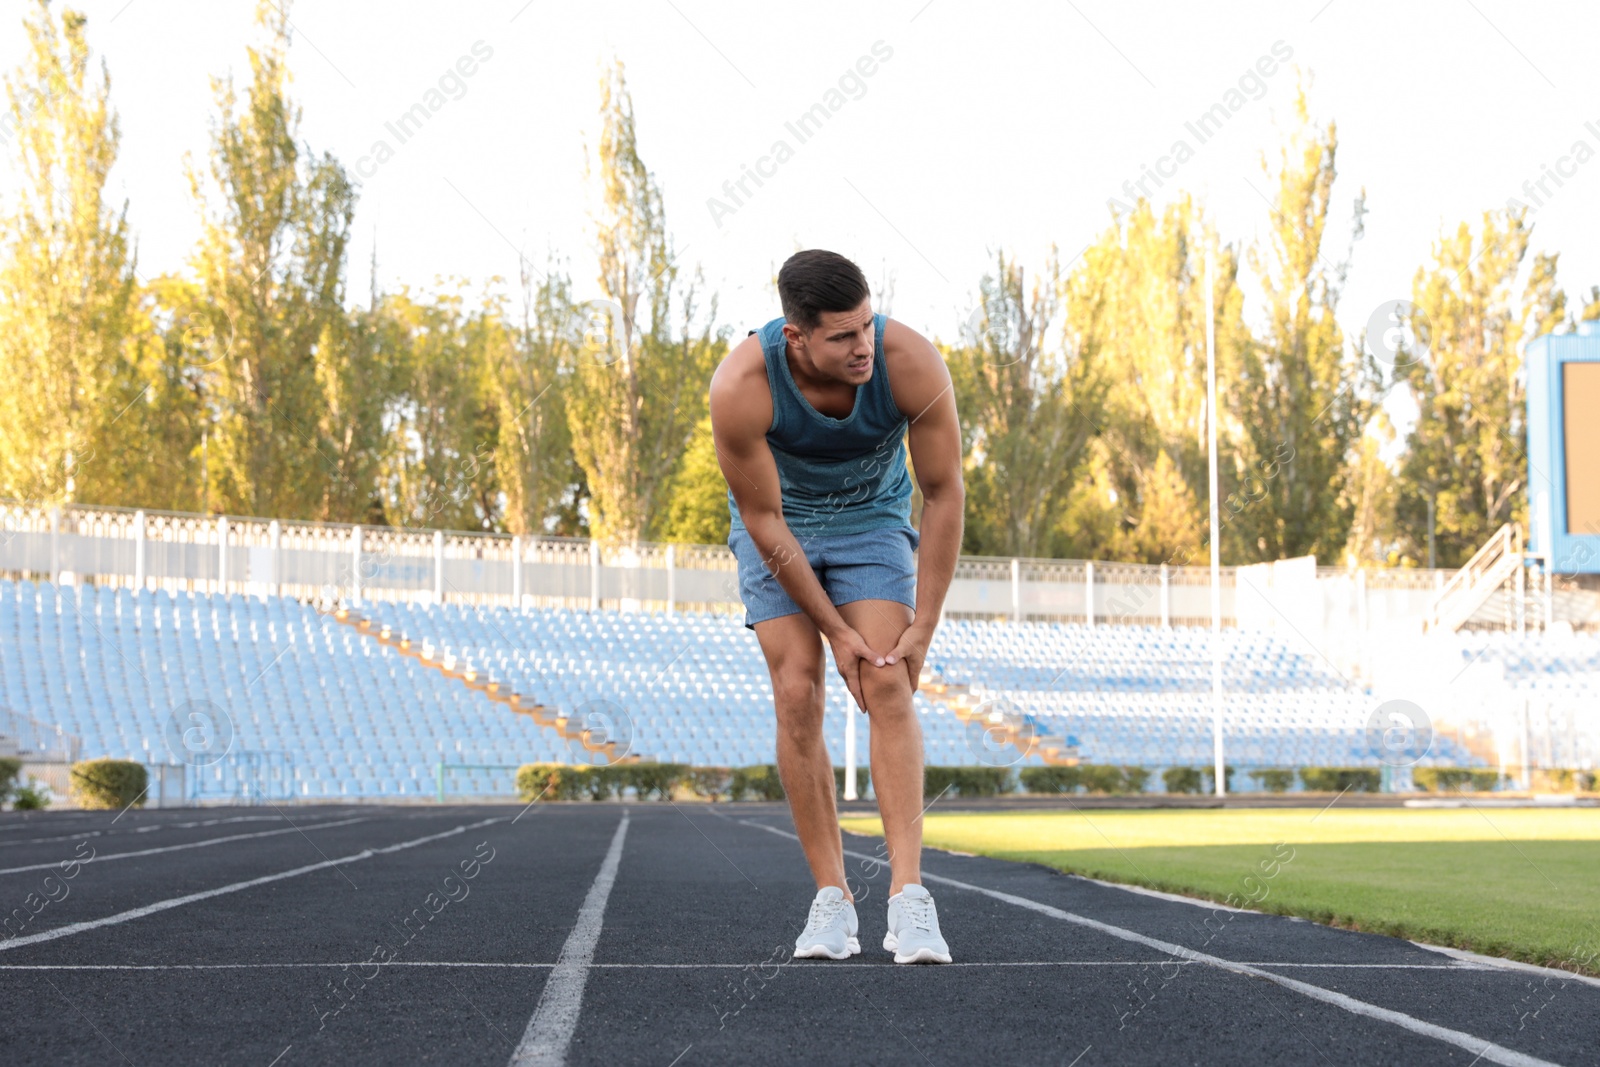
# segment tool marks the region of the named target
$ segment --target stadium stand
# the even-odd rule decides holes
[[[539,702],[571,709],[597,699],[628,710],[633,753],[701,766],[769,762],[774,758],[768,681],[754,636],[731,616],[538,611],[396,602],[369,606],[373,618],[486,670]],[[1087,760],[1158,767],[1210,761],[1209,640],[1202,630],[954,620],[942,626],[929,653],[929,672],[940,681],[964,688],[979,702],[1000,696],[1032,721],[1038,735],[1071,738]],[[1314,657],[1294,651],[1271,634],[1231,630],[1224,659],[1230,718],[1224,734],[1231,764],[1242,769],[1323,765],[1374,766],[1381,760],[1366,732],[1372,698]],[[1038,753],[1019,760],[1017,751],[990,753],[946,701],[918,693],[929,764],[1041,763]],[[826,730],[834,762],[843,762],[841,719],[850,707],[848,693],[830,670]],[[1421,764],[1472,765],[1471,754],[1446,738]],[[869,750],[864,718],[862,752]]]
[[[1492,662],[1500,665],[1507,683],[1522,690],[1547,691],[1593,696],[1600,691],[1600,642],[1595,635],[1574,633],[1526,634],[1484,630],[1462,632],[1460,654],[1464,662]]]
[[[540,704],[576,711],[589,708],[622,738],[631,755],[703,766],[736,766],[775,760],[770,683],[755,635],[730,616],[707,614],[661,614],[543,610],[483,609],[451,604],[375,603],[362,608],[370,618],[423,641],[440,654],[483,669]],[[962,726],[944,706],[918,698],[931,762],[968,762]],[[833,679],[827,690],[825,735],[835,764],[843,764],[843,719],[851,704],[842,684]],[[862,753],[868,751],[870,725],[864,716],[859,723]]]
[[[106,756],[161,763],[173,760],[168,734],[188,727],[186,712],[213,704],[235,735],[228,758],[193,768],[198,777],[237,774],[239,762],[282,759],[283,798],[316,799],[431,795],[440,758],[472,764],[567,759],[565,743],[524,717],[511,715],[443,675],[344,628],[312,608],[289,599],[68,587],[0,581],[0,703],[78,734],[84,757]],[[471,792],[500,792],[501,780],[485,781],[461,783]]]
[[[504,793],[510,776],[471,766],[587,759],[585,748],[532,716],[516,714],[461,678],[474,676],[579,718],[600,709],[606,731],[636,757],[698,765],[737,766],[774,760],[770,686],[754,635],[732,615],[527,610],[402,602],[363,605],[372,627],[406,635],[421,654],[407,654],[294,599],[1,582],[0,703],[81,736],[83,753],[165,763],[189,703],[211,705],[236,733],[227,762],[196,768],[218,790],[237,761],[279,759],[285,799],[430,796],[440,762],[468,767],[450,783],[454,793]],[[930,764],[1039,763],[1042,755],[989,750],[957,706],[1004,701],[1040,735],[1068,738],[1086,761],[1148,766],[1207,765],[1211,754],[1208,635],[1193,629],[951,620],[938,633],[925,677],[937,682],[917,695]],[[1227,632],[1228,762],[1244,773],[1266,767],[1377,765],[1379,757],[1365,731],[1373,699],[1313,655],[1297,652],[1271,633]],[[1486,640],[1514,673],[1558,685],[1592,685],[1600,644],[1585,636],[1566,643],[1462,634],[1464,656]],[[843,763],[843,722],[852,704],[830,669],[825,732],[835,763]],[[1444,736],[1421,764],[1470,765],[1483,762]],[[870,749],[870,722],[858,718],[863,764]]]
[[[1097,762],[1157,767],[1209,763],[1212,757],[1209,633],[1202,629],[962,622],[943,626],[929,657],[944,678],[999,691],[1038,722],[1040,732],[1078,737],[1084,758]],[[1381,759],[1365,729],[1374,704],[1369,694],[1331,669],[1320,657],[1292,649],[1272,633],[1231,629],[1224,634],[1223,685],[1229,711],[1223,735],[1229,764],[1243,771],[1271,767],[1378,765]],[[1470,765],[1471,754],[1443,737],[1432,753],[1420,759],[1422,765]]]
[[[1600,692],[1600,636],[1592,632],[1576,632],[1558,627],[1545,634],[1482,630],[1459,633],[1444,673],[1456,683],[1442,687],[1443,697],[1434,699],[1441,706],[1452,706],[1466,718],[1480,721],[1485,738],[1482,753],[1514,765],[1527,782],[1528,762],[1537,768],[1591,771],[1600,766],[1600,717],[1595,695]],[[1498,738],[1498,753],[1492,746],[1489,737]]]

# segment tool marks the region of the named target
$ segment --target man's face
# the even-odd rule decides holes
[[[846,312],[823,312],[818,326],[807,334],[788,324],[784,328],[785,335],[808,357],[818,375],[853,385],[865,384],[872,377],[875,346],[875,322],[869,298],[854,310]]]

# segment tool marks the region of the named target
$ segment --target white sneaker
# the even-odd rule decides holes
[[[852,902],[844,899],[843,890],[836,886],[827,886],[818,891],[811,906],[806,927],[796,941],[793,956],[797,958],[825,958],[837,960],[845,959],[860,952],[857,916]]]
[[[934,901],[922,885],[907,883],[901,892],[890,897],[888,904],[888,929],[882,947],[893,952],[895,963],[950,963],[952,959],[947,945],[940,932]]]

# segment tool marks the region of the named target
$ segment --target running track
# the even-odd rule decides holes
[[[876,840],[847,836],[865,951],[849,962],[793,961],[787,955],[813,891],[781,805],[592,804],[512,806],[262,808],[0,816],[0,901],[11,921],[0,942],[0,1061],[9,1064],[341,1064],[558,1064],[653,1065],[813,1063],[1000,1064],[1588,1064],[1600,1062],[1600,981],[1458,957],[1402,941],[1128,891],[1028,866],[930,851],[924,864],[957,965],[896,967],[880,946],[888,871],[873,864]]]

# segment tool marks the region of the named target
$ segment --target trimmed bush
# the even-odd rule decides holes
[[[1495,790],[1502,784],[1503,778],[1496,769],[1472,769],[1472,786],[1475,791],[1485,792]]]
[[[925,770],[925,798],[934,798],[943,795],[956,795],[964,797],[993,796],[1013,791],[1015,785],[1009,767],[975,766],[951,766],[939,767],[927,766]]]
[[[1030,793],[1043,794],[1060,793],[1071,794],[1077,792],[1080,786],[1087,792],[1104,794],[1135,793],[1144,791],[1152,772],[1147,768],[1138,766],[1080,764],[1073,766],[1051,766],[1022,768],[1019,773],[1021,784]]]
[[[1201,775],[1198,769],[1190,767],[1172,767],[1165,770],[1162,775],[1166,792],[1176,794],[1198,794],[1201,790]]]
[[[1349,767],[1310,767],[1299,770],[1300,779],[1308,791],[1339,792],[1344,791],[1373,793],[1380,789],[1381,776],[1379,768]]]
[[[1203,783],[1202,791],[1208,794],[1215,794],[1215,771],[1214,764],[1201,768]],[[1234,767],[1224,765],[1224,779],[1225,791],[1232,793],[1233,787]]]
[[[785,792],[776,766],[770,764],[736,768],[732,771],[729,793],[731,800],[738,801],[748,799],[770,801],[785,800]]]
[[[521,765],[515,774],[515,786],[521,800],[530,803],[537,799],[546,801],[578,799],[584,787],[582,780],[585,768],[556,764],[538,763]]]
[[[50,800],[49,789],[30,776],[29,785],[15,788],[13,806],[14,810],[22,811],[29,810],[40,810],[48,807]]]
[[[730,786],[731,772],[726,768],[695,768],[688,772],[687,783],[690,789],[695,795],[706,798],[714,802],[721,796],[727,794]]]
[[[924,798],[932,798],[947,795],[954,795],[958,793],[955,777],[960,768],[948,767],[925,766],[924,773],[925,779]]]
[[[514,784],[519,800],[525,803],[530,803],[552,791],[546,788],[550,783],[550,776],[559,773],[552,765],[540,764],[523,764],[515,771]]]
[[[132,761],[109,759],[96,759],[77,762],[71,766],[69,779],[71,796],[82,807],[92,809],[122,809],[132,805],[143,806],[148,780],[146,768],[141,764]]]
[[[1075,793],[1081,781],[1080,767],[1075,766],[1039,766],[1022,768],[1019,773],[1022,787],[1030,793],[1046,794],[1051,793]]]
[[[1487,768],[1440,767],[1416,767],[1412,771],[1414,785],[1425,791],[1450,792],[1470,791],[1475,792],[1487,792],[1496,789],[1501,781],[1499,771]]]
[[[0,803],[4,802],[11,794],[16,785],[22,766],[21,759],[14,757],[0,757]]]
[[[995,796],[1014,792],[1017,788],[1016,778],[1010,767],[992,767],[984,766],[963,768],[964,773],[958,782],[958,786],[963,796]]]
[[[1141,792],[1150,774],[1147,768],[1114,765],[1080,764],[1083,785],[1088,793],[1113,794]]]
[[[1419,789],[1426,791],[1455,792],[1470,787],[1472,782],[1472,773],[1470,768],[1449,767],[1415,767],[1412,772],[1413,782]]]
[[[542,795],[544,800],[607,800],[632,788],[641,800],[654,796],[661,800],[670,800],[674,789],[685,782],[695,789],[694,775],[703,775],[701,785],[705,787],[726,781],[729,772],[718,769],[703,769],[693,772],[684,764],[656,763],[593,765],[546,764],[523,764],[516,773],[516,786],[519,796],[527,803]]]
[[[1256,772],[1255,776],[1266,791],[1273,793],[1284,793],[1288,791],[1294,782],[1295,775],[1294,771],[1286,769],[1264,769]]]
[[[1540,783],[1546,788],[1561,792],[1590,792],[1595,790],[1596,772],[1568,768],[1543,770],[1535,773],[1536,788]]]
[[[688,765],[673,763],[639,763],[617,765],[614,769],[624,772],[628,784],[634,787],[641,801],[653,794],[660,801],[670,800],[674,788],[688,777]]]
[[[587,799],[597,801],[609,799],[615,791],[620,793],[617,770],[615,765],[585,765],[571,768],[570,773],[573,783],[574,799]]]
[[[1120,791],[1122,780],[1120,769],[1116,765],[1080,764],[1082,780],[1085,790],[1090,793],[1108,794]]]
[[[857,768],[857,786],[858,796],[865,797],[869,791],[870,781],[870,770],[866,768]],[[834,772],[836,787],[836,797],[843,799],[845,768],[835,767]]]

